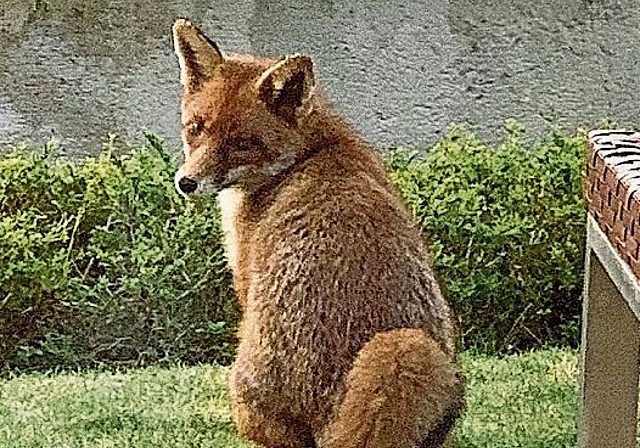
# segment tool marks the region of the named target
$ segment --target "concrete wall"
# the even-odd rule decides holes
[[[528,0],[346,0],[342,1],[224,0],[142,0],[87,2],[79,0],[0,0],[0,143],[30,138],[39,141],[53,135],[61,139],[63,152],[73,154],[95,153],[109,132],[117,132],[136,140],[143,130],[154,131],[178,145],[178,70],[170,38],[170,27],[176,17],[189,17],[228,51],[247,51],[276,55],[301,51],[314,57],[319,79],[339,107],[368,139],[379,145],[423,146],[431,143],[453,123],[465,123],[490,140],[498,140],[504,119],[515,116],[535,135],[543,133],[548,116],[567,126],[594,126],[606,116],[633,127],[640,100],[636,85],[640,77],[640,66],[634,53],[640,45],[639,2],[632,0],[551,0],[532,2]]]

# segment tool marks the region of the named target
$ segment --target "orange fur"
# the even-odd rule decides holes
[[[178,21],[173,29],[184,88],[182,107],[185,162],[176,175],[176,187],[185,194],[223,190],[220,194],[225,241],[243,314],[239,332],[240,342],[230,381],[233,416],[240,433],[265,447],[376,448],[440,447],[463,404],[463,381],[455,360],[451,314],[430,266],[430,258],[419,231],[388,178],[380,160],[333,109],[315,84],[311,59],[296,55],[279,61],[246,56],[223,55],[212,42],[185,21]]]
[[[345,396],[336,414],[336,418],[325,430],[321,446],[329,448],[357,448],[372,447],[381,448],[412,447],[442,421],[442,416],[450,412],[455,413],[449,418],[455,418],[461,407],[460,399],[462,384],[459,370],[451,360],[438,346],[426,331],[414,329],[400,329],[376,334],[359,352],[347,377]]]

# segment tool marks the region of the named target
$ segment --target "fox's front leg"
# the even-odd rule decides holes
[[[230,381],[230,392],[232,415],[233,420],[240,434],[250,440],[266,448],[316,448],[316,444],[309,428],[296,419],[289,413],[284,410],[286,406],[277,406],[277,400],[271,400],[261,399],[269,386],[260,386],[253,374],[247,371],[246,365],[239,364],[238,360],[232,369]]]

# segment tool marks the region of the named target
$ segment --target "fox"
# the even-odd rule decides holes
[[[312,58],[298,53],[279,58],[224,52],[197,27],[184,18],[173,23],[173,42],[180,69],[182,139],[185,160],[175,174],[175,189],[187,198],[199,194],[217,194],[225,248],[241,313],[236,357],[228,377],[232,419],[240,435],[264,448],[436,448],[450,443],[453,426],[464,410],[465,380],[457,359],[454,317],[432,268],[432,258],[418,226],[389,177],[382,158],[339,113],[317,83]]]

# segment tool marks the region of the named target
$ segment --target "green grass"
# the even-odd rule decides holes
[[[32,374],[18,376],[0,381],[0,446],[7,448],[42,448],[110,447],[161,448],[212,447],[229,448],[252,447],[238,439],[230,419],[226,391],[227,368],[206,365],[197,367],[151,368],[114,373],[94,372],[56,375]],[[481,447],[538,447],[542,448],[573,447],[576,436],[575,423],[577,404],[577,354],[568,350],[545,350],[524,355],[501,358],[463,354],[462,361],[468,380],[468,411],[456,430],[457,448]]]
[[[542,350],[524,355],[500,358],[484,356],[464,356],[463,365],[468,381],[467,414],[458,426],[456,434],[459,448],[493,447],[546,448],[574,447],[576,442],[576,426],[578,387],[578,357],[576,351],[562,350]]]

